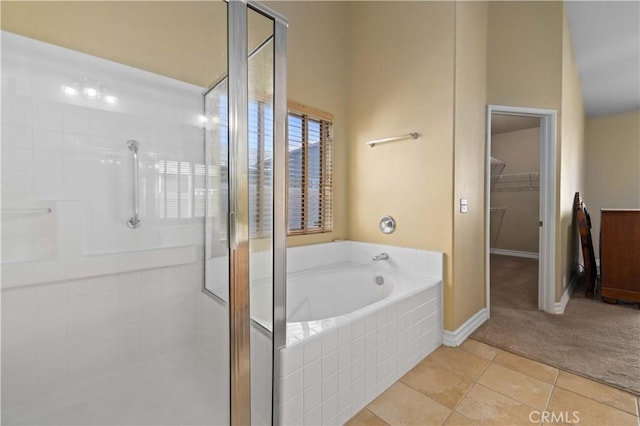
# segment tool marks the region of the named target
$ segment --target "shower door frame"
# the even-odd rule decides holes
[[[286,175],[286,131],[287,109],[286,39],[288,23],[285,17],[256,1],[229,0],[228,5],[228,69],[229,131],[229,268],[230,388],[230,424],[235,425],[251,424],[251,385],[250,332],[251,327],[250,304],[249,256],[248,141],[248,80],[247,13],[250,8],[274,21],[274,101],[273,202],[273,255],[272,406],[272,423],[279,424],[279,359],[280,347],[286,343]]]

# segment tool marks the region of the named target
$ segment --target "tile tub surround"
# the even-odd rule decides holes
[[[337,263],[351,262],[397,273],[423,277],[426,286],[403,297],[385,299],[346,315],[323,320],[288,324],[286,347],[281,349],[281,398],[281,424],[342,424],[363,408],[442,343],[442,254],[398,247],[343,241],[288,249],[288,273],[298,272]],[[372,257],[383,252],[389,253],[389,261],[373,262]]]

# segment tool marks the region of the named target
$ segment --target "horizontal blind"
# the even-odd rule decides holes
[[[309,234],[330,231],[332,227],[332,157],[331,122],[301,113],[290,112],[288,116],[288,193],[289,235]]]
[[[305,138],[306,130],[305,121],[301,115],[289,114],[288,121],[288,226],[289,232],[304,232],[304,215],[305,193],[306,159]]]

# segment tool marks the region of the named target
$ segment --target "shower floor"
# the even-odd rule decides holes
[[[220,381],[216,381],[211,373],[214,366],[201,363],[194,348],[158,358],[154,360],[101,378],[97,380],[65,388],[15,407],[3,410],[2,425],[185,425],[228,424],[228,399],[226,386],[222,387]]]

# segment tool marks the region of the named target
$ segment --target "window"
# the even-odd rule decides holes
[[[332,115],[298,105],[289,103],[288,123],[288,235],[299,235],[332,231]],[[251,238],[267,237],[272,233],[273,127],[273,104],[250,98],[248,115],[249,175],[249,225]],[[217,159],[210,165],[207,173],[208,183],[208,216],[220,218],[221,241],[226,238],[226,216],[228,196],[227,157],[228,138],[226,108],[226,97],[221,97],[218,103],[219,125],[213,127],[212,139],[218,142],[212,144],[213,157]],[[193,218],[200,216],[199,197],[193,200],[196,204],[192,207],[182,188],[189,188],[194,178],[195,188],[199,188],[199,177],[205,170],[194,164],[191,176],[187,171],[189,165],[167,161],[161,165],[161,193],[165,192],[162,217],[183,217],[191,213]]]
[[[288,116],[288,235],[299,235],[332,231],[332,116],[303,106],[290,104],[290,110]]]

